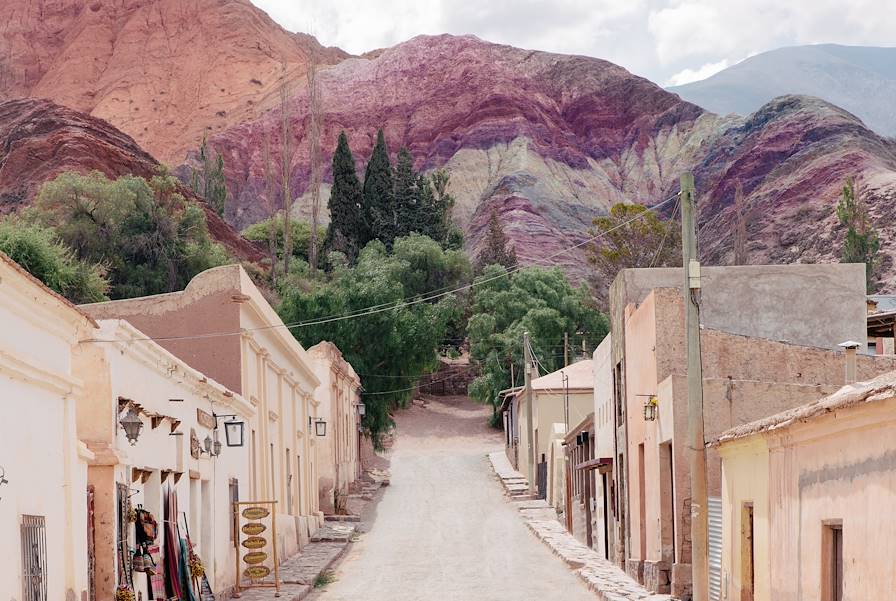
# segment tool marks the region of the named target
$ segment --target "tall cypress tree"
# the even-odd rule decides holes
[[[517,260],[515,249],[512,245],[508,248],[508,241],[496,211],[493,208],[490,218],[483,246],[477,258],[476,265],[477,271],[481,271],[484,267],[494,264],[499,264],[510,270],[517,266]]]
[[[397,217],[394,211],[394,190],[391,166],[382,128],[377,134],[377,140],[371,157],[366,168],[363,189],[363,201],[361,213],[367,230],[365,243],[373,239],[378,239],[390,246],[395,237]]]
[[[328,205],[331,220],[324,246],[326,252],[337,251],[345,253],[350,259],[354,259],[362,245],[367,242],[367,233],[360,215],[363,194],[362,187],[357,175],[355,162],[349,146],[344,130],[339,136],[337,146],[332,159],[333,175],[333,184]]]
[[[424,233],[421,228],[424,216],[420,214],[422,207],[420,203],[420,191],[418,187],[418,179],[413,168],[413,159],[407,148],[402,147],[398,154],[394,176],[395,191],[394,196],[395,237],[405,236],[412,232]]]

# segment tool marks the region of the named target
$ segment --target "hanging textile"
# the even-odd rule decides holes
[[[183,601],[197,601],[193,592],[193,588],[191,583],[192,579],[189,564],[189,553],[186,546],[186,542],[182,537],[179,540],[180,545],[179,564],[182,587],[182,597],[179,598]]]
[[[149,576],[150,586],[150,591],[151,599],[163,600],[166,599],[165,572],[161,559],[160,547],[157,545],[152,545],[148,547],[148,552],[153,561],[155,573]]]
[[[166,576],[165,581],[167,598],[183,599],[179,567],[180,544],[178,534],[177,521],[178,517],[177,504],[177,497],[175,489],[170,485],[166,488],[164,508],[165,517],[164,526],[165,572]]]

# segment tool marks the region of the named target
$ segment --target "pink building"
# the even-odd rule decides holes
[[[726,599],[761,601],[797,601],[808,598],[823,601],[892,599],[896,586],[896,523],[891,514],[896,501],[896,378],[893,371],[868,382],[849,385],[825,398],[730,430],[720,436],[723,480],[723,521],[722,586]]]
[[[613,464],[615,502],[611,505],[606,524],[613,532],[615,560],[650,590],[684,596],[690,592],[690,481],[686,453],[686,366],[681,269],[622,270],[610,289],[612,339],[609,364],[600,380],[612,382],[615,452]],[[795,407],[837,389],[845,380],[844,356],[837,344],[856,339],[862,347],[866,338],[864,269],[856,265],[704,267],[701,312],[706,438],[710,439],[728,428]],[[709,458],[711,599],[721,598],[721,466],[714,451]],[[864,357],[858,359],[859,378],[870,377],[896,367],[893,359]]]

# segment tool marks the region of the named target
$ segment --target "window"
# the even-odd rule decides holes
[[[21,527],[22,560],[23,578],[23,598],[29,601],[47,601],[47,550],[45,520],[44,516],[23,515]]]
[[[292,514],[294,510],[293,505],[292,483],[291,462],[291,456],[290,449],[286,448],[286,455],[285,466],[287,471],[286,476],[287,504],[287,512]]]
[[[623,400],[624,396],[622,388],[622,363],[620,362],[615,366],[614,373],[614,396],[616,407],[616,424],[620,426],[623,422],[624,414],[624,405]]]
[[[822,547],[822,601],[843,601],[843,536],[842,521],[831,521],[823,524]]]

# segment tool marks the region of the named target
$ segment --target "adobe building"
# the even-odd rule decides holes
[[[661,288],[652,290],[636,309],[630,310],[626,324],[626,396],[628,463],[626,476],[631,512],[629,522],[630,544],[625,569],[638,578],[651,590],[682,595],[690,573],[690,481],[687,448],[687,405],[686,356],[684,349],[684,306],[678,289]],[[705,328],[700,332],[703,365],[704,425],[707,441],[732,427],[803,404],[837,390],[846,380],[846,359],[843,352],[751,337]],[[717,453],[708,451],[707,462],[710,525],[711,589],[720,587],[721,495],[721,466]],[[896,368],[896,359],[865,355],[856,358],[859,378],[868,378]]]
[[[319,506],[325,514],[345,514],[350,485],[360,476],[360,425],[362,406],[360,402],[360,378],[335,345],[326,340],[308,349],[308,354],[312,358],[320,384],[315,391],[315,397],[318,402],[317,414],[326,424],[326,435],[317,441],[318,454]]]
[[[0,401],[3,405],[4,419],[0,420],[0,538],[3,542],[4,560],[0,565],[0,599],[87,599],[94,591],[88,576],[88,498],[87,465],[95,456],[77,437],[76,416],[78,405],[84,401],[84,386],[75,369],[73,355],[79,340],[93,336],[96,323],[83,312],[34,278],[4,254],[0,253],[0,369]]]
[[[896,570],[892,569],[896,547],[896,521],[891,516],[896,499],[896,373],[891,372],[867,382],[847,385],[833,395],[727,431],[717,439],[722,460],[722,517],[723,527],[722,576],[724,598],[781,601],[890,598],[896,587]]]
[[[245,399],[254,408],[255,416],[247,425],[245,434],[249,455],[248,482],[240,486],[240,498],[254,501],[276,501],[278,547],[284,558],[297,552],[324,521],[318,506],[317,438],[319,417],[314,392],[320,382],[314,371],[313,362],[239,264],[209,269],[195,276],[183,291],[140,298],[85,305],[81,308],[97,319],[124,319],[188,365]]]
[[[166,581],[179,580],[166,561],[177,545],[169,545],[167,540],[189,539],[194,553],[201,559],[211,591],[222,596],[229,595],[236,581],[236,549],[231,506],[249,482],[248,448],[241,446],[245,425],[255,421],[255,408],[246,400],[188,366],[124,320],[101,320],[97,331],[80,345],[76,364],[85,381],[85,400],[77,406],[77,434],[95,456],[88,464],[88,482],[91,492],[89,529],[95,567],[96,599],[112,599],[119,585],[125,585],[143,599],[164,597]],[[145,510],[160,527],[152,540],[127,516],[128,510]],[[155,592],[142,562],[149,556],[159,577]],[[130,548],[139,551],[140,566],[129,553]],[[166,505],[177,518],[172,523]],[[238,425],[238,432],[230,432],[231,425]],[[130,430],[123,427],[131,419]]]
[[[613,409],[613,479],[609,516],[615,561],[652,590],[680,596],[690,591],[689,484],[684,442],[686,415],[684,317],[681,291],[684,275],[680,268],[630,269],[621,271],[610,288],[610,318],[612,334],[608,374],[604,374],[602,388],[611,382]],[[805,402],[844,384],[843,353],[831,350],[850,339],[864,347],[866,341],[864,268],[859,264],[704,267],[700,300],[705,386],[706,436]],[[709,458],[711,510],[715,535],[720,532],[720,466],[718,458]],[[720,574],[720,535],[712,543],[711,570],[714,590],[718,590]],[[874,364],[863,358],[859,369],[868,375],[888,370],[889,362]],[[645,421],[646,403],[655,404],[655,417]],[[607,432],[596,443],[608,445]],[[765,400],[754,403],[756,395]]]
[[[532,473],[540,499],[546,498],[548,483],[548,462],[555,424],[561,424],[564,433],[591,413],[593,406],[593,383],[592,360],[586,359],[532,380],[532,416],[533,426],[530,431],[527,415],[527,402],[525,388],[516,392],[510,412],[511,418],[507,424],[510,439],[517,442],[514,454],[518,460],[517,469],[525,475]],[[529,466],[529,439],[533,439],[534,464]]]

